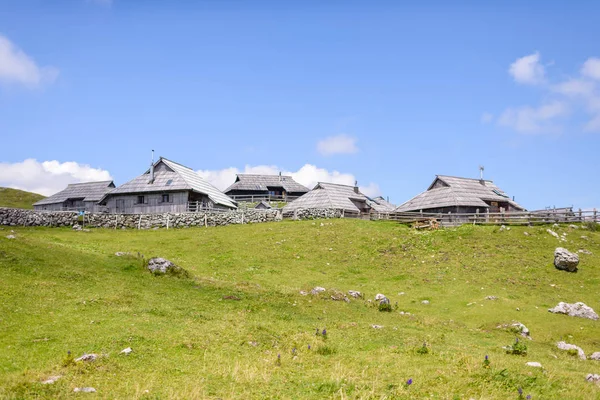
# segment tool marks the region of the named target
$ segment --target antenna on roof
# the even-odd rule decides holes
[[[152,184],[154,181],[154,150],[152,150],[151,164],[150,171],[150,179],[148,183]]]
[[[482,165],[479,166],[480,174],[480,180],[482,180],[483,182],[484,178],[483,179],[484,166]]]

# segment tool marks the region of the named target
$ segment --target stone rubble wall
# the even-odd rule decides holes
[[[311,208],[309,209],[297,209],[293,211],[284,212],[284,217],[287,218],[302,220],[307,219],[321,219],[338,218],[342,218],[343,216],[342,210],[337,209],[323,208]]]
[[[85,215],[84,227],[125,228],[138,228],[143,229],[164,228],[168,226],[174,228],[182,228],[194,226],[219,226],[233,224],[272,222],[281,221],[281,213],[276,210],[234,210],[236,211],[220,212],[175,213],[153,214],[119,214],[91,213]],[[81,223],[81,218],[77,212],[49,211],[40,211],[5,208],[0,208],[0,225],[13,226],[49,226],[53,227],[70,226]]]

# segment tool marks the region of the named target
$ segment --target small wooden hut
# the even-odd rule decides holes
[[[286,205],[282,210],[285,215],[293,214],[296,210],[305,209],[331,209],[340,210],[349,216],[352,215],[358,216],[368,214],[372,208],[369,204],[370,200],[368,197],[361,193],[358,187],[354,186],[330,183],[319,182],[313,189],[296,200]]]
[[[225,194],[237,200],[253,202],[263,200],[272,200],[291,201],[309,192],[309,189],[295,181],[291,176],[280,175],[237,174],[233,184],[224,191]]]
[[[97,212],[102,208],[97,204],[104,196],[115,188],[114,181],[102,181],[98,182],[89,182],[70,184],[63,190],[33,204],[35,210],[64,211],[78,211]]]

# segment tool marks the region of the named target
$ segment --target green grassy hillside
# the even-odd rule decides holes
[[[15,239],[5,239],[11,228],[0,230],[0,398],[65,398],[78,397],[144,399],[354,398],[393,399],[519,399],[519,388],[533,399],[600,399],[600,386],[584,381],[587,373],[600,373],[599,361],[582,360],[555,347],[560,339],[580,346],[588,354],[600,350],[600,322],[550,313],[546,310],[561,301],[582,301],[600,313],[600,232],[562,227],[555,230],[567,233],[567,242],[560,242],[546,232],[546,227],[516,228],[502,232],[496,227],[467,227],[420,233],[393,223],[350,220],[330,220],[150,231],[95,230],[83,232],[54,228],[14,228]],[[191,273],[189,277],[155,277],[143,269],[141,256],[169,258]],[[592,254],[582,254],[579,273],[557,271],[552,265],[554,248],[560,245],[574,251],[587,248]],[[501,347],[515,343],[516,334],[497,326],[519,321],[529,327],[533,340],[521,339],[528,349],[527,356],[508,355]],[[390,297],[394,311],[381,313],[370,301],[378,292]],[[334,291],[363,291],[366,300],[332,301]],[[101,355],[94,363],[71,362],[85,352]],[[317,296],[299,294],[318,285],[329,291]],[[72,392],[76,386],[96,388],[93,395]],[[63,376],[56,383],[43,386],[40,382],[55,374]],[[528,361],[541,362],[543,369],[525,366]],[[134,350],[129,356],[118,354],[126,346]],[[132,256],[116,257],[118,251],[132,252]],[[491,363],[488,369],[482,364],[487,354]]]
[[[45,196],[35,193],[20,190],[16,189],[6,188],[0,187],[0,207],[22,208],[25,209],[33,209],[33,203],[34,203],[46,197]]]

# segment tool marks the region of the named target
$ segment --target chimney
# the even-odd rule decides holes
[[[280,170],[279,175],[279,182],[283,181],[282,180],[282,174]]]
[[[359,190],[358,183],[359,182],[355,181],[354,187],[354,191],[357,195],[359,192]]]
[[[152,155],[150,171],[150,179],[148,183],[151,184],[153,184],[154,180],[154,150],[152,150]]]
[[[485,166],[481,165],[479,166],[480,174],[480,183],[485,186],[485,183],[483,175],[484,167]]]

